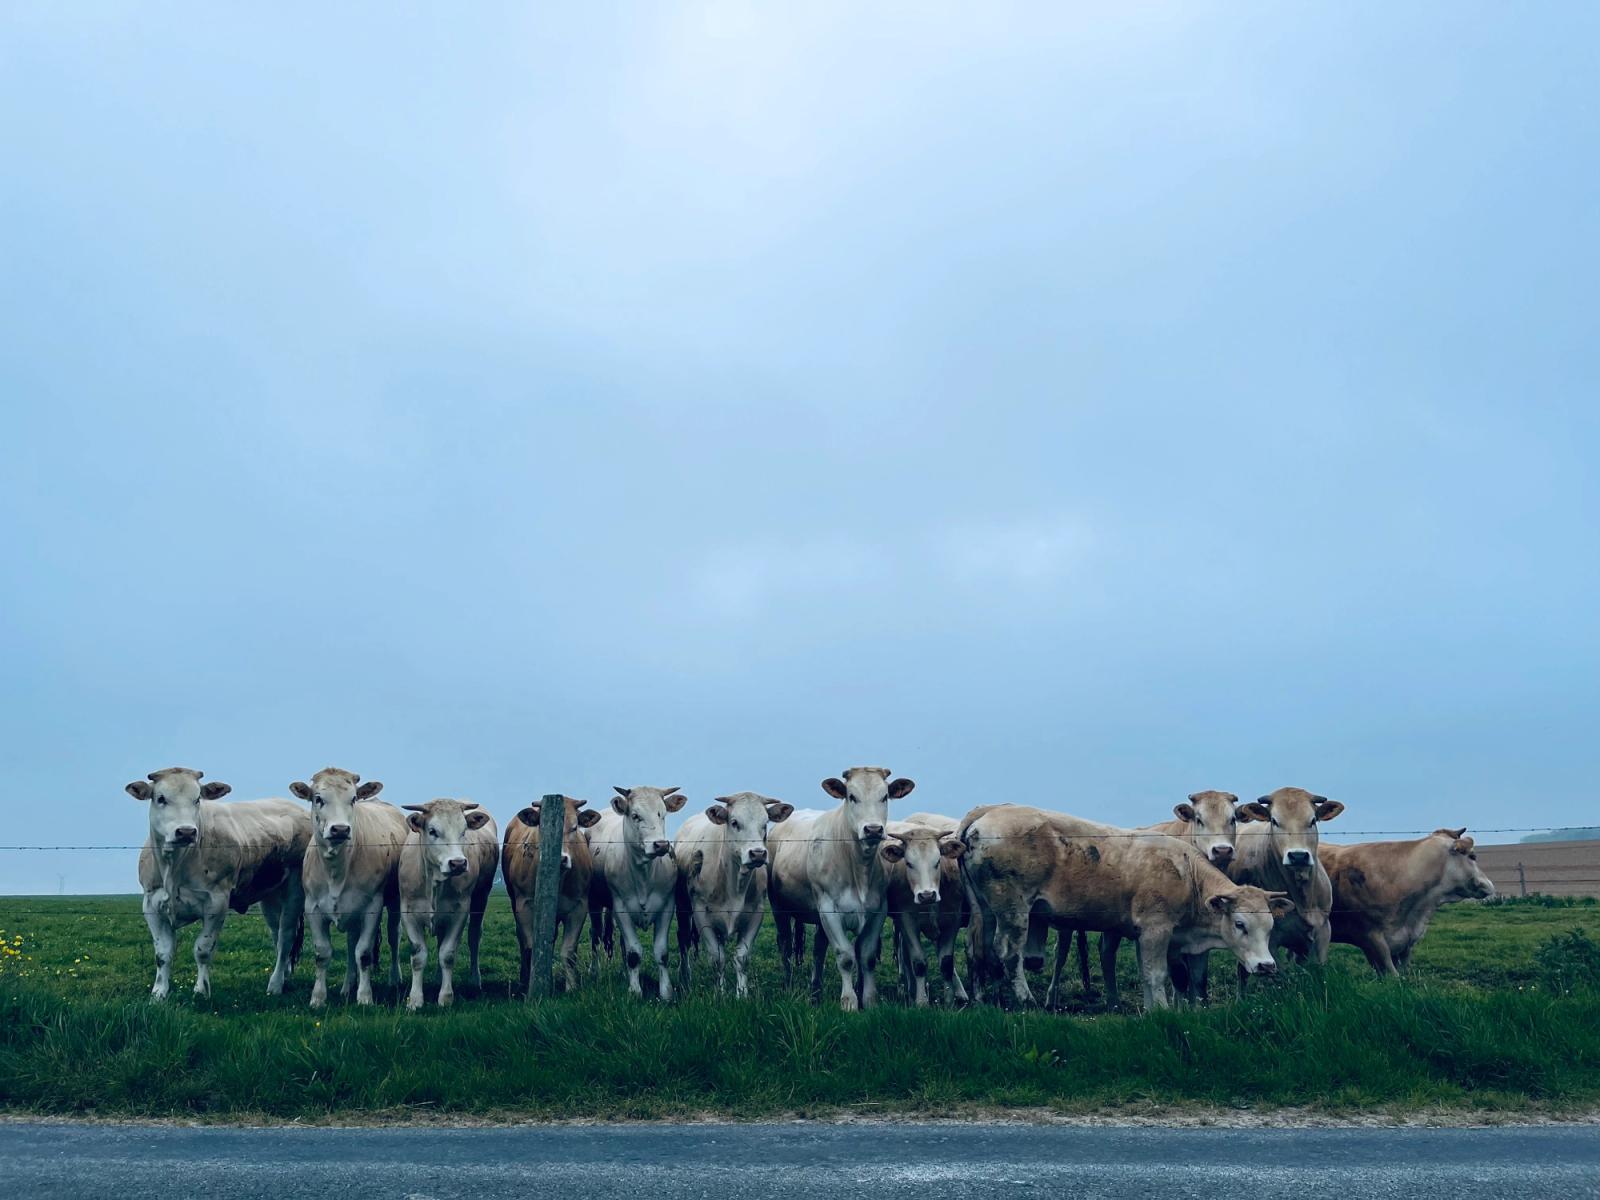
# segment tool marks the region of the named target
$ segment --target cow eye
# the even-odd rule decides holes
[[[429,832],[430,836],[437,839],[440,835],[438,829],[430,826]]]
[[[1269,818],[1270,824],[1273,827],[1279,827],[1280,823],[1275,817],[1271,817],[1273,818]]]
[[[323,798],[319,795],[314,795],[313,800],[313,805],[317,807],[323,806],[324,802]]]
[[[1247,931],[1246,923],[1240,919],[1236,919],[1235,924],[1237,929],[1242,932]]]
[[[737,821],[730,822],[731,829],[735,831],[740,831],[741,827]]]
[[[1468,856],[1470,860],[1475,861],[1477,860],[1477,856],[1475,852],[1469,852]]]
[[[157,795],[155,799],[157,804],[160,805],[165,806],[167,802],[164,796]]]

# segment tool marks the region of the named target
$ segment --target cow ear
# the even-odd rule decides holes
[[[301,781],[296,781],[289,784],[289,789],[292,795],[301,800],[309,802],[312,797],[312,790],[309,785]]]
[[[522,822],[531,827],[538,827],[540,823],[540,808],[535,805],[530,805],[519,810],[517,816]]]
[[[794,813],[794,806],[782,801],[767,802],[766,809],[769,821],[779,823],[788,819]]]
[[[951,836],[939,841],[941,856],[954,859],[959,857],[966,852],[966,845],[955,837]]]
[[[833,798],[843,800],[847,795],[847,788],[843,781],[834,777],[830,777],[823,780],[821,784],[822,789]]]
[[[1259,801],[1239,805],[1235,810],[1235,815],[1238,821],[1242,823],[1253,821],[1265,822],[1270,820],[1270,807]]]
[[[664,796],[663,801],[665,807],[668,812],[679,812],[688,801],[688,797],[675,789],[672,789],[672,794]]]
[[[911,793],[915,786],[914,780],[903,777],[892,781],[888,785],[888,794],[891,799],[898,800]]]
[[[380,793],[385,785],[380,781],[370,781],[360,785],[357,789],[355,797],[357,801],[370,799]]]
[[[1238,892],[1216,894],[1209,898],[1208,905],[1215,911],[1221,913],[1231,912],[1235,906]]]
[[[585,810],[578,813],[576,818],[578,826],[582,828],[587,828],[598,824],[601,819],[601,814],[597,811],[593,811]]]
[[[880,850],[881,855],[886,862],[899,862],[905,858],[906,850],[905,843],[899,839],[886,838]]]
[[[154,790],[150,783],[146,781],[140,780],[128,783],[125,787],[125,791],[134,799],[147,802],[154,797]]]
[[[1286,893],[1268,893],[1268,907],[1274,919],[1284,918],[1292,914],[1295,910],[1295,904]]]
[[[1341,802],[1329,800],[1325,798],[1318,798],[1316,812],[1316,819],[1320,822],[1331,821],[1342,813],[1345,807]]]
[[[490,821],[490,814],[481,809],[475,809],[465,813],[465,821],[468,829],[475,830],[480,829]]]
[[[1475,844],[1474,839],[1469,837],[1457,837],[1452,845],[1451,850],[1454,854],[1466,855],[1472,852]]]
[[[1193,822],[1196,818],[1196,811],[1191,804],[1185,803],[1176,804],[1173,810],[1176,817],[1180,820],[1186,822]]]
[[[218,800],[231,792],[231,786],[222,782],[209,782],[202,785],[200,789],[201,798],[205,800]]]
[[[611,798],[610,803],[611,807],[618,815],[625,816],[628,814],[628,802],[623,796],[619,795]]]
[[[411,830],[419,833],[423,830],[426,819],[425,813],[412,811],[407,815],[407,822]]]
[[[719,803],[707,807],[705,814],[712,823],[718,825],[727,825],[729,818],[728,811],[725,805]]]

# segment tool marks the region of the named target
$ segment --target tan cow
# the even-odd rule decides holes
[[[195,994],[210,995],[210,965],[228,908],[242,914],[258,901],[275,943],[276,960],[267,985],[268,995],[280,994],[298,956],[304,918],[301,864],[311,837],[311,823],[304,809],[286,798],[218,804],[232,789],[224,782],[201,783],[203,772],[185,768],[166,768],[125,786],[129,795],[148,804],[149,832],[137,862],[145,916],[152,937],[157,968],[151,998],[162,1001],[169,993],[177,929],[199,920],[203,926],[193,946],[197,972]]]
[[[678,865],[677,912],[681,970],[686,987],[690,977],[688,952],[691,928],[710,957],[719,992],[724,990],[726,951],[731,942],[738,999],[748,995],[748,958],[766,908],[768,885],[768,825],[787,821],[794,806],[750,791],[717,798],[703,813],[689,818],[680,829],[675,842],[674,856]]]
[[[566,991],[577,988],[577,945],[587,913],[589,891],[594,865],[589,843],[581,831],[600,822],[600,813],[584,809],[585,800],[564,797],[565,817],[557,909],[561,967]],[[536,801],[521,810],[508,824],[505,832],[501,866],[511,904],[520,950],[520,979],[524,995],[531,998],[530,981],[535,915],[532,905],[538,878],[542,828],[542,801]]]
[[[1278,921],[1273,933],[1272,947],[1285,946],[1299,959],[1311,958],[1325,964],[1331,937],[1329,916],[1333,903],[1329,876],[1318,859],[1319,825],[1338,817],[1345,805],[1299,788],[1286,787],[1238,808],[1239,816],[1248,822],[1238,831],[1235,854],[1228,873],[1237,882],[1286,893],[1294,902],[1294,910]]]
[[[423,805],[407,805],[410,832],[402,849],[399,874],[403,925],[412,950],[412,983],[406,1006],[414,1011],[424,1004],[423,977],[428,957],[427,938],[430,933],[438,939],[441,976],[438,1003],[442,1006],[453,1003],[453,973],[458,946],[465,929],[468,937],[471,984],[480,989],[479,944],[484,913],[493,884],[499,856],[497,829],[490,815],[472,802],[453,799],[437,799]]]
[[[967,849],[960,861],[970,904],[982,913],[986,938],[985,959],[998,965],[1016,1003],[1032,1003],[1022,959],[1031,915],[1038,912],[1060,929],[1108,931],[1137,940],[1145,1009],[1169,1006],[1168,949],[1190,954],[1217,948],[1230,949],[1248,971],[1269,973],[1276,969],[1268,946],[1275,916],[1290,910],[1283,894],[1234,884],[1191,845],[1163,836],[1129,837],[1130,831],[1026,806],[1002,805],[976,809],[965,818],[957,834]]]
[[[1396,975],[1407,967],[1413,949],[1426,932],[1434,914],[1443,903],[1492,897],[1496,892],[1493,884],[1477,865],[1474,842],[1462,829],[1441,829],[1420,840],[1319,846],[1319,857],[1330,879],[1333,896],[1331,927],[1332,941],[1357,946],[1380,975]]]
[[[890,823],[886,834],[904,844],[903,857],[887,864],[889,913],[896,930],[896,950],[905,994],[918,1007],[929,1004],[924,937],[935,942],[938,963],[950,1003],[965,1003],[969,996],[955,969],[955,941],[963,922],[966,903],[957,861],[965,847],[954,837],[959,821],[931,814],[914,814],[903,821]]]
[[[293,795],[309,803],[314,837],[302,860],[306,918],[312,937],[316,962],[316,977],[310,1000],[311,1008],[326,1004],[328,967],[333,951],[330,924],[347,933],[347,964],[342,993],[348,1003],[354,988],[356,1004],[372,1004],[371,979],[380,921],[386,909],[389,915],[390,985],[398,987],[399,857],[408,832],[405,814],[391,805],[371,799],[384,787],[378,780],[361,783],[359,775],[331,766],[314,774],[310,783],[296,781],[289,786]]]

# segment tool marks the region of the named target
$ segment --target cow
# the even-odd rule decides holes
[[[563,850],[560,861],[560,879],[557,903],[557,922],[560,932],[560,959],[564,985],[569,992],[577,987],[577,946],[587,912],[591,879],[594,872],[593,856],[583,831],[600,822],[600,813],[584,808],[586,801],[564,796]],[[535,917],[532,905],[538,878],[541,838],[544,827],[541,801],[536,801],[520,811],[506,826],[501,864],[520,948],[520,983],[525,996],[531,997],[530,980]]]
[[[1189,843],[1206,855],[1211,865],[1226,873],[1233,860],[1238,825],[1253,820],[1251,813],[1239,811],[1237,795],[1225,791],[1207,790],[1189,794],[1186,801],[1174,806],[1174,819],[1136,828],[1133,833],[1170,836]],[[1190,1003],[1198,1003],[1206,997],[1209,953],[1188,959],[1174,958],[1169,963],[1169,970],[1176,987]],[[1115,969],[1117,953],[1122,939],[1115,934],[1108,933],[1101,936],[1101,962],[1108,1006],[1114,1009],[1119,1002]],[[1060,973],[1061,958],[1058,954],[1056,975]]]
[[[807,924],[818,924],[828,940],[814,943],[812,994],[819,994],[823,959],[828,943],[833,946],[841,978],[841,1007],[848,1012],[872,1006],[876,998],[875,971],[887,907],[887,863],[903,858],[904,844],[886,837],[889,801],[905,797],[916,787],[910,778],[891,779],[891,771],[881,767],[851,767],[840,777],[830,777],[822,782],[823,791],[840,802],[838,807],[812,820],[785,823],[769,835],[770,895],[786,981],[792,978],[792,967]]]
[[[498,832],[491,816],[474,802],[441,798],[422,805],[407,805],[409,833],[401,851],[399,875],[403,925],[411,948],[412,981],[406,1007],[414,1011],[424,1005],[423,977],[428,957],[427,936],[437,937],[441,972],[438,1005],[447,1006],[453,1002],[453,974],[457,951],[464,929],[468,937],[471,985],[480,989],[479,948],[484,912],[492,889],[499,856]]]
[[[280,995],[298,957],[304,920],[300,866],[311,837],[310,819],[300,806],[286,798],[218,804],[232,789],[224,782],[201,783],[203,772],[174,766],[125,785],[128,795],[149,805],[149,834],[137,860],[144,915],[153,940],[156,970],[151,999],[164,1000],[169,993],[177,929],[199,920],[203,925],[193,947],[197,971],[195,995],[210,995],[210,964],[228,908],[242,914],[258,901],[275,944],[275,962],[267,985],[268,995]]]
[[[290,793],[309,804],[314,836],[304,855],[302,873],[306,922],[312,937],[316,962],[316,977],[310,1000],[313,1009],[326,1005],[328,967],[333,951],[329,925],[337,926],[347,936],[347,963],[342,992],[347,1003],[354,988],[357,1005],[372,1004],[372,975],[380,921],[387,909],[391,987],[398,987],[399,857],[409,830],[404,812],[374,798],[384,786],[380,781],[361,782],[360,776],[332,766],[315,773],[309,782],[291,782]]]
[[[1318,846],[1319,857],[1332,885],[1331,940],[1358,947],[1379,975],[1397,975],[1408,966],[1411,953],[1426,932],[1433,915],[1442,904],[1469,899],[1484,899],[1495,895],[1495,886],[1477,865],[1474,843],[1463,828],[1438,830],[1419,840]]]
[[[727,951],[731,943],[737,999],[748,995],[748,959],[763,918],[768,893],[768,826],[786,821],[793,811],[793,805],[749,791],[716,798],[704,813],[689,818],[679,830],[673,850],[678,869],[677,909],[680,962],[685,987],[690,983],[689,947],[693,930],[711,959],[719,992],[725,990]]]
[[[1233,883],[1191,845],[1163,836],[1129,837],[1131,831],[1025,806],[999,805],[975,809],[964,818],[957,836],[967,848],[959,863],[971,906],[983,915],[986,960],[996,963],[1018,1005],[1033,1002],[1022,963],[1031,914],[1039,913],[1059,929],[1110,931],[1137,941],[1145,1010],[1170,1006],[1167,953],[1175,945],[1183,954],[1227,947],[1248,971],[1271,974],[1277,967],[1268,947],[1275,917],[1291,909],[1284,895]]]
[[[1242,821],[1228,875],[1237,882],[1286,893],[1294,902],[1294,910],[1276,923],[1271,946],[1285,946],[1298,959],[1314,958],[1317,963],[1325,963],[1331,938],[1330,911],[1333,905],[1331,883],[1318,857],[1319,825],[1338,817],[1345,805],[1299,788],[1284,787],[1237,809]]]
[[[688,800],[677,787],[663,788],[641,786],[630,788],[614,787],[611,809],[591,831],[590,844],[595,857],[596,874],[602,876],[616,926],[622,940],[629,990],[634,996],[643,997],[640,975],[642,951],[638,930],[642,924],[653,927],[653,949],[657,970],[657,989],[660,1000],[671,1001],[673,989],[666,959],[670,926],[675,906],[678,869],[666,831],[667,813],[680,811]]]
[[[896,953],[905,995],[919,1008],[929,1004],[924,936],[934,941],[948,1000],[952,1003],[967,1003],[967,993],[955,970],[954,943],[961,927],[966,904],[957,862],[965,847],[954,837],[958,822],[930,814],[918,814],[887,826],[887,836],[903,843],[904,855],[887,865],[889,913],[896,931]]]

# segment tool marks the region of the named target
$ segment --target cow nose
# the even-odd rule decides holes
[[[749,862],[753,865],[761,865],[765,863],[767,859],[767,850],[764,848],[753,848],[748,851]]]
[[[347,839],[350,834],[350,826],[347,824],[335,824],[328,827],[328,835],[331,841],[342,841]]]
[[[1292,850],[1286,853],[1287,864],[1292,867],[1303,867],[1309,865],[1311,856],[1308,850]]]
[[[467,861],[465,857],[457,857],[449,859],[447,866],[451,874],[462,874],[466,869],[467,865]]]
[[[197,827],[190,825],[178,826],[174,831],[174,840],[181,842],[191,842],[195,840],[197,836]]]
[[[1211,854],[1214,864],[1220,867],[1227,865],[1233,857],[1234,849],[1232,845],[1219,844],[1212,848]]]
[[[663,840],[657,840],[652,842],[652,853],[657,856],[662,856],[668,853],[671,848],[670,842]]]
[[[864,836],[870,839],[879,838],[883,835],[884,829],[883,824],[868,824],[863,827],[863,832]]]
[[[916,893],[916,901],[920,904],[927,903],[931,903],[939,899],[939,893],[935,890],[921,890]]]
[[[570,869],[571,865],[571,859],[569,854],[563,852],[560,862],[560,867],[563,869]]]
[[[1265,961],[1257,964],[1254,969],[1254,973],[1267,976],[1272,976],[1276,974],[1277,969],[1277,965],[1275,961]]]

